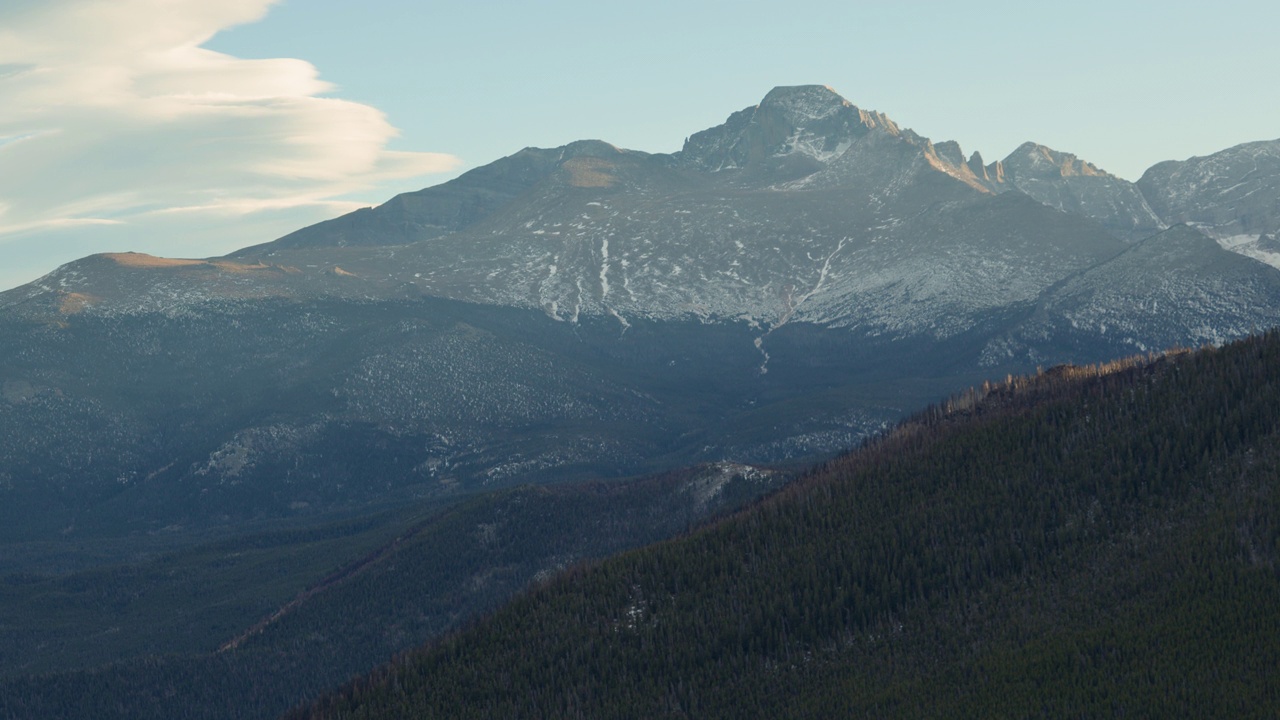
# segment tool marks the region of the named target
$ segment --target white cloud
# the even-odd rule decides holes
[[[385,146],[397,133],[378,109],[322,95],[332,90],[309,62],[293,59],[244,60],[199,47],[221,29],[260,19],[275,0],[5,0],[0,5],[0,240],[41,230],[80,225],[125,224],[144,236],[155,217],[206,212],[223,217],[301,207],[342,210],[349,204],[334,200],[384,183],[452,169],[457,159],[444,154],[388,151]],[[199,250],[178,245],[173,254]]]

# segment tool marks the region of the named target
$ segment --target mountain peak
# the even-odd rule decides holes
[[[852,104],[827,85],[799,85],[797,86],[777,86],[767,93],[758,107],[774,109],[787,114],[800,121],[826,118],[838,112],[843,108],[853,108]]]
[[[812,172],[840,154],[869,132],[878,128],[895,135],[900,132],[897,126],[884,115],[859,109],[828,86],[820,85],[776,86],[755,106],[733,113],[722,125],[697,133],[690,137],[681,153],[684,159],[710,171],[752,168],[775,174],[783,167],[782,175],[802,175]]]
[[[595,139],[587,139],[572,142],[559,148],[560,156],[565,159],[580,157],[614,157],[627,152],[610,143]]]
[[[1016,178],[1031,179],[1050,179],[1077,176],[1110,176],[1107,172],[1073,154],[1056,151],[1043,145],[1028,141],[1019,146],[1002,163],[1006,173]]]

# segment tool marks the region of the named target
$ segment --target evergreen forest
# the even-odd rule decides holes
[[[483,620],[409,653],[335,694],[293,711],[289,718],[373,719],[384,718],[1274,717],[1280,696],[1280,337],[1274,332],[1218,348],[1163,354],[1089,367],[1061,367],[977,389],[921,413],[884,435],[806,475],[769,498],[686,536],[577,568],[541,584]]]

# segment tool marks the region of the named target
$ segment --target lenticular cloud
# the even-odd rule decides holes
[[[388,151],[385,144],[397,133],[377,108],[324,96],[330,89],[310,63],[294,59],[245,60],[201,48],[218,30],[260,19],[274,0],[7,0],[0,4],[0,235],[85,224],[145,224],[147,217],[192,211],[240,213],[329,203],[334,198],[384,181],[448,170],[456,159],[442,154]]]

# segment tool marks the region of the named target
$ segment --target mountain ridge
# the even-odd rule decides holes
[[[67,457],[120,458],[119,477],[152,479],[119,483],[121,498],[171,483],[182,491],[227,499],[262,483],[256,502],[286,515],[290,503],[353,502],[364,495],[317,482],[327,468],[346,479],[357,468],[329,451],[356,452],[355,438],[402,453],[386,486],[427,494],[564,473],[657,471],[656,462],[764,461],[833,452],[955,383],[1066,361],[1085,362],[1173,345],[1223,341],[1280,322],[1280,272],[1206,240],[1189,257],[1154,251],[1140,191],[1077,157],[1029,143],[1001,162],[986,165],[952,141],[934,142],[819,85],[775,88],[758,103],[693,136],[680,152],[657,156],[590,139],[551,149],[528,148],[446,182],[221,258],[178,260],[125,253],[90,256],[0,296],[5,346],[0,355],[1,400],[11,420],[13,465],[42,478],[75,473],[49,439],[82,448]],[[306,466],[296,487],[271,477],[292,458]],[[817,398],[825,386],[835,398],[857,398],[854,411]],[[256,398],[244,381],[289,390]],[[773,410],[788,417],[772,439],[765,428]],[[108,389],[118,383],[139,389],[134,399]],[[181,517],[218,517],[212,505]],[[101,347],[119,355],[85,363]],[[185,408],[191,417],[174,423],[173,408]],[[801,398],[823,408],[806,417]],[[46,428],[28,443],[23,427]]]
[[[377,286],[361,288],[362,293],[422,292],[484,303],[486,297],[543,308],[553,317],[564,317],[566,307],[605,315],[624,314],[604,297],[610,290],[607,237],[616,227],[598,222],[584,224],[577,236],[597,235],[595,248],[573,251],[578,263],[599,264],[590,279],[584,267],[564,285],[564,265],[553,252],[530,268],[544,274],[541,290],[525,290],[523,299],[509,296],[513,282],[529,286],[534,279],[503,277],[514,269],[492,268],[505,283],[486,288],[480,278],[466,278],[474,292],[421,281],[422,275],[392,268],[361,272],[350,267],[383,246],[446,244],[450,264],[477,262],[446,238],[455,234],[472,244],[517,241],[519,224],[538,224],[538,203],[557,202],[562,218],[552,226],[562,229],[575,211],[586,219],[607,195],[623,192],[654,196],[703,193],[725,183],[787,194],[827,188],[866,194],[866,207],[884,206],[883,191],[926,183],[931,190],[959,201],[964,191],[944,188],[946,176],[979,193],[1022,192],[1056,210],[1093,219],[1122,241],[1134,242],[1169,226],[1152,210],[1142,192],[1156,193],[1154,179],[1140,185],[1120,180],[1078,157],[1028,141],[1002,160],[984,167],[976,154],[966,161],[960,146],[952,141],[934,143],[900,127],[881,113],[860,109],[825,86],[776,87],[757,105],[733,114],[724,124],[692,135],[682,150],[669,156],[622,150],[601,141],[580,141],[554,149],[528,148],[433,188],[402,194],[383,204],[302,229],[270,243],[245,248],[224,258],[247,268],[253,261],[297,271],[299,275],[316,274],[316,262],[270,262],[269,257],[285,251],[370,248],[351,260],[348,252],[320,258],[324,272],[373,281]],[[874,213],[844,231],[857,237],[901,220],[890,213]],[[724,305],[724,301],[690,297],[657,313],[666,316]],[[1252,251],[1254,258],[1267,260],[1265,230],[1247,248],[1220,241],[1227,249]],[[311,282],[309,292],[345,293],[341,283]],[[289,292],[287,283],[263,283],[261,293]],[[734,275],[733,265],[716,264],[700,272]],[[519,250],[526,257],[547,246],[544,237]],[[572,209],[574,190],[599,196]],[[732,306],[742,301],[725,299],[731,304],[718,312],[721,318],[739,316]],[[748,314],[760,322],[767,314],[758,302]],[[215,283],[210,293],[227,292],[225,283]],[[632,306],[626,311],[650,316],[652,312]],[[561,235],[565,232],[543,227],[542,234]],[[546,199],[529,197],[541,186]],[[440,264],[430,253],[421,260]],[[774,283],[796,282],[785,275]],[[92,292],[82,303],[93,304]]]

